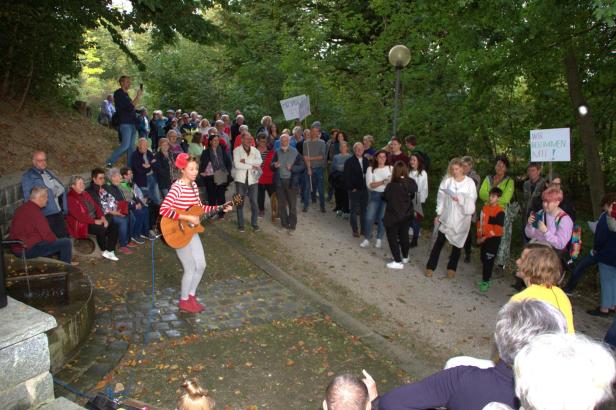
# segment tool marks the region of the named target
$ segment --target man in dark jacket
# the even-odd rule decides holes
[[[137,127],[136,129],[137,119],[135,106],[137,106],[143,93],[143,89],[141,86],[136,93],[135,98],[131,99],[128,93],[131,86],[131,78],[127,76],[121,76],[119,80],[120,88],[115,91],[113,95],[117,111],[119,127],[118,131],[121,138],[121,145],[115,150],[107,161],[107,166],[110,168],[119,158],[122,154],[126,152],[128,165],[130,166],[131,154],[135,139],[137,135]]]
[[[296,227],[297,219],[297,209],[296,209],[298,189],[299,189],[305,168],[303,158],[294,148],[290,147],[290,136],[285,133],[280,136],[280,149],[276,151],[272,159],[270,167],[274,172],[274,183],[276,190],[278,201],[278,214],[280,217],[282,227],[288,229],[288,233],[292,234]]]
[[[368,193],[365,181],[365,174],[370,162],[363,156],[364,148],[362,142],[356,142],[353,146],[354,156],[348,159],[344,165],[344,179],[347,190],[349,192],[350,210],[350,222],[354,237],[359,237],[365,234],[365,223],[368,200]],[[358,231],[357,220],[357,216],[359,216],[360,222],[360,227],[361,231]]]

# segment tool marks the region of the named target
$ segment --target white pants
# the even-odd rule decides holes
[[[184,271],[181,282],[181,299],[185,300],[188,299],[189,295],[194,295],[205,270],[206,266],[205,256],[202,244],[198,234],[194,234],[190,242],[183,248],[176,249],[177,254],[183,267]]]

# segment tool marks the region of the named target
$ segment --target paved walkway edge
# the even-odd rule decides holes
[[[404,370],[415,379],[422,379],[443,368],[436,366],[413,352],[397,346],[346,312],[341,309],[307,286],[266,259],[247,249],[238,249],[237,244],[229,234],[212,225],[211,229],[219,237],[240,252],[245,257],[261,269],[267,274],[301,296],[318,306],[322,312],[332,317],[334,321],[342,326],[358,337],[372,349],[392,360],[396,366]]]

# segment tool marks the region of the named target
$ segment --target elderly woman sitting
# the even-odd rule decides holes
[[[68,208],[68,213],[66,217],[66,222],[69,233],[71,237],[81,239],[87,238],[89,233],[96,236],[97,242],[102,251],[102,256],[106,258],[114,261],[118,260],[114,252],[118,239],[118,228],[116,224],[110,223],[106,219],[100,205],[89,194],[85,192],[85,184],[83,178],[79,176],[72,176],[69,183],[70,189],[67,196]]]
[[[535,300],[526,300],[518,302],[509,302],[498,313],[494,337],[500,360],[494,367],[483,369],[472,366],[459,366],[441,371],[420,381],[396,388],[387,393],[378,400],[378,408],[382,410],[391,409],[431,409],[439,407],[445,407],[450,410],[461,409],[480,409],[491,402],[503,403],[512,407],[516,406],[516,397],[514,389],[514,376],[512,367],[516,354],[536,336],[545,333],[565,333],[567,329],[565,318],[560,312],[548,304]]]
[[[119,228],[119,241],[120,245],[119,252],[126,254],[130,254],[134,253],[128,248],[137,246],[136,242],[130,242],[129,229],[130,231],[130,220],[129,211],[130,205],[129,201],[122,190],[120,185],[122,181],[122,177],[119,168],[110,168],[107,173],[107,178],[109,179],[110,183],[105,186],[106,190],[115,198],[115,212],[112,212],[112,221],[117,224]]]

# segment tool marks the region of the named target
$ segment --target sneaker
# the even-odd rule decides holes
[[[406,258],[402,258],[402,263],[404,264],[408,264],[410,259],[407,257]]]
[[[425,274],[426,277],[432,277],[434,272],[434,271],[430,269],[426,269]]]
[[[490,281],[482,281],[478,283],[479,291],[482,292],[487,292],[490,287]]]
[[[603,317],[608,317],[610,313],[608,310],[608,312],[604,312],[599,309],[600,308],[596,308],[592,310],[588,310],[587,313],[592,316]]]
[[[259,218],[264,218],[265,213],[264,212],[263,210],[259,210],[258,215]]]
[[[205,306],[199,303],[195,295],[189,295],[189,297],[188,301],[194,305],[199,311],[200,312],[204,310],[205,310]]]
[[[303,207],[302,210],[302,212],[307,212],[308,210],[308,208],[307,207]]]
[[[121,253],[126,254],[133,254],[134,252],[127,247],[120,247],[119,250]]]
[[[338,210],[336,212],[336,216],[338,217],[342,216],[343,212],[342,214],[342,211]]]
[[[244,227],[240,227],[238,228],[240,233],[244,233],[245,232],[245,228]]]
[[[137,237],[132,237],[131,240],[133,242],[140,245],[145,243],[146,242],[142,239]]]
[[[295,229],[287,229],[287,231],[288,235],[293,236],[295,231]]]
[[[450,278],[454,278],[456,274],[456,271],[454,270],[448,269],[447,272],[447,277]]]
[[[361,249],[362,248],[365,248],[369,246],[370,244],[369,240],[368,239],[364,239],[360,244]]]
[[[190,313],[199,313],[200,311],[198,307],[192,303],[190,299],[188,299],[184,300],[180,299],[178,306],[180,310]]]
[[[102,254],[103,257],[110,260],[114,261],[118,261],[119,260],[113,251],[103,251]]]
[[[261,230],[261,228],[257,225],[253,226],[254,233],[255,232],[260,232]]]
[[[387,268],[394,269],[403,269],[404,267],[403,263],[393,261],[386,264]]]
[[[381,248],[382,246],[382,241],[381,239],[377,239],[375,244],[375,248]]]
[[[127,247],[132,248],[138,247],[139,246],[136,242],[132,241],[127,244]]]

